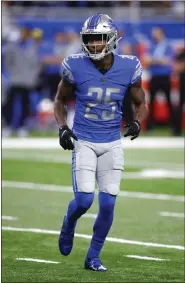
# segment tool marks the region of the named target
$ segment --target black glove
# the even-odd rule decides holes
[[[60,145],[65,149],[63,150],[69,149],[67,150],[72,150],[74,149],[74,145],[71,138],[73,138],[77,141],[78,140],[74,133],[71,131],[67,125],[65,125],[59,128],[59,141]]]
[[[132,136],[131,140],[133,140],[138,137],[140,132],[141,128],[140,122],[137,120],[135,120],[130,123],[124,126],[125,128],[129,128],[128,129],[125,135],[124,136],[124,137],[131,136]]]

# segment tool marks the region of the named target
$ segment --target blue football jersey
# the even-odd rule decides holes
[[[62,62],[61,70],[61,74],[64,79],[76,85],[76,89],[75,93],[76,97],[75,116],[74,121],[73,130],[79,139],[97,143],[100,142],[110,142],[119,139],[121,135],[120,128],[122,117],[122,112],[121,108],[123,99],[126,92],[129,87],[142,77],[142,68],[140,62],[137,57],[134,56],[114,55],[114,61],[112,66],[104,75],[98,70],[90,59],[82,54],[76,54],[68,57]]]

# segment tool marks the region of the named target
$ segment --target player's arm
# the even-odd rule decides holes
[[[177,74],[185,71],[185,58],[184,58],[180,56],[178,56],[175,61],[174,63],[174,67],[173,65],[174,72],[178,73]]]
[[[131,140],[132,140],[138,137],[141,129],[141,124],[147,117],[148,113],[148,109],[145,96],[145,93],[142,87],[142,81],[140,78],[138,81],[131,85],[129,92],[131,97],[131,99],[135,107],[135,117],[134,121],[133,121],[124,127],[128,128],[127,132],[124,136],[124,137],[131,136]]]
[[[140,125],[147,117],[148,113],[148,107],[146,101],[145,93],[142,87],[142,81],[141,79],[131,86],[130,91],[131,99],[135,107],[135,120],[139,121]]]
[[[143,60],[147,67],[154,65],[165,66],[170,65],[172,64],[173,56],[173,49],[172,51],[171,47],[169,47],[165,50],[165,54],[162,57],[158,58],[156,58],[150,55],[151,54],[146,54],[143,59]]]
[[[73,85],[66,80],[64,79],[62,79],[58,85],[57,91],[54,102],[54,111],[55,117],[60,127],[68,124],[66,122],[67,118],[67,98],[72,95],[72,94],[74,91],[74,85]]]
[[[151,65],[159,65],[163,66],[171,64],[170,63],[170,57],[169,59],[166,55],[166,58],[165,56],[159,59],[156,59],[151,57],[147,55],[147,56],[144,57],[144,60],[143,60],[145,64],[149,67]]]
[[[58,87],[54,102],[54,114],[57,121],[59,125],[59,142],[61,146],[65,149],[71,150],[75,149],[72,141],[71,138],[73,138],[77,141],[77,137],[74,134],[68,127],[66,122],[67,118],[67,103],[68,99],[67,98],[71,96],[73,94],[75,86],[66,80],[62,79],[59,84]]]

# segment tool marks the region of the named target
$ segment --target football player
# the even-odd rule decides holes
[[[62,255],[68,256],[72,249],[75,228],[78,220],[91,206],[94,198],[95,182],[97,182],[99,190],[99,211],[93,227],[93,236],[85,260],[85,269],[103,272],[107,270],[102,264],[99,257],[108,233],[111,227],[114,215],[114,207],[119,190],[121,177],[124,164],[121,140],[121,135],[120,126],[122,118],[122,102],[127,89],[129,89],[131,98],[135,106],[135,119],[126,125],[127,131],[124,137],[131,136],[131,140],[138,138],[141,128],[141,123],[147,116],[147,106],[141,81],[142,69],[140,62],[136,56],[117,56],[113,52],[118,42],[118,36],[117,29],[112,19],[107,14],[96,14],[87,19],[82,28],[81,34],[82,54],[71,55],[63,61],[61,71],[62,75],[62,79],[58,86],[58,90],[55,98],[54,109],[55,116],[59,126],[59,138],[60,144],[64,149],[73,150],[72,157],[72,179],[74,194],[74,199],[69,203],[66,215],[64,217],[59,240],[59,249]],[[75,115],[73,129],[71,130],[66,123],[66,108],[67,98],[74,92],[76,96],[76,102]]]

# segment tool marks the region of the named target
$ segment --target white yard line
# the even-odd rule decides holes
[[[135,156],[133,160],[127,160],[125,165],[128,167],[146,168],[170,169],[179,170],[183,170],[184,168],[184,164],[182,163],[163,162],[156,162],[152,160],[153,161],[141,160],[135,160]]]
[[[30,258],[16,258],[16,260],[23,261],[35,262],[44,263],[50,263],[57,264],[61,262],[59,262],[47,260],[36,259]]]
[[[96,219],[97,215],[98,214],[85,213],[85,214],[81,216],[84,218],[91,218]]]
[[[164,259],[151,257],[145,256],[131,255],[126,255],[125,257],[131,258],[144,260],[155,261],[168,261],[170,260]]]
[[[123,257],[138,259],[143,260],[158,261],[170,261],[167,259],[156,258],[145,256],[131,255],[127,255]],[[22,261],[35,262],[40,263],[44,263],[59,264],[60,262],[53,261],[47,260],[38,259],[30,258],[16,258],[16,260]]]
[[[72,157],[68,156],[65,156],[61,154],[58,154],[58,156],[54,155],[53,156],[49,154],[44,154],[35,152],[29,153],[31,152],[26,153],[14,152],[3,152],[2,155],[2,159],[5,160],[15,160],[32,161],[36,162],[53,163],[59,163],[72,164]]]
[[[17,217],[9,216],[2,216],[2,220],[8,220],[13,221],[17,220]]]
[[[73,191],[72,187],[68,186],[64,186],[45,184],[32,183],[24,182],[11,181],[3,180],[2,183],[2,188],[6,188],[27,189],[45,191],[73,193]],[[178,201],[183,202],[185,199],[183,196],[170,195],[166,194],[156,194],[152,193],[136,192],[120,191],[119,196],[131,198],[148,199],[165,200]]]
[[[184,213],[180,213],[168,212],[160,212],[160,215],[166,217],[172,217],[181,218],[185,218],[185,214]]]
[[[72,158],[71,154],[67,155],[64,155],[63,152],[57,153],[59,154],[53,153],[38,152],[34,151],[32,152],[26,151],[11,151],[11,152],[5,149],[2,153],[2,159],[5,160],[15,160],[32,161],[36,162],[53,163],[57,163],[72,164]],[[183,171],[184,165],[183,163],[156,162],[152,161],[142,160],[139,161],[135,160],[127,160],[126,162],[126,166],[129,167],[146,168],[153,168],[170,169],[179,170]]]
[[[146,169],[148,170],[143,170],[140,172],[124,172],[122,175],[122,179],[161,179],[165,178],[176,179],[184,179],[184,171],[175,171],[160,169]]]
[[[106,240],[106,241],[111,242],[123,244],[130,244],[135,245],[152,247],[163,248],[181,250],[185,250],[185,248],[184,246],[176,245],[171,245],[154,243],[137,241],[133,240],[120,239],[120,238],[107,237]],[[55,230],[49,230],[34,228],[24,228],[10,227],[2,226],[2,230],[7,231],[22,232],[39,233],[46,234],[59,235],[60,232]],[[75,237],[86,239],[91,239],[92,237],[91,235],[81,234],[75,233]]]
[[[164,138],[156,137],[140,137],[140,138],[134,141],[130,141],[130,139],[123,139],[122,137],[122,144],[124,148],[140,148],[138,149],[145,148],[143,149],[150,148],[159,148],[163,149],[176,148],[184,149],[184,139],[180,137],[179,138],[171,137],[162,137]],[[28,137],[30,138],[3,138],[2,141],[2,148],[5,149],[5,148],[9,149],[16,148],[23,149],[27,148],[31,149],[55,149],[60,148],[60,147],[57,136],[56,138],[32,138]]]
[[[185,176],[183,167],[182,166],[180,170],[180,166],[176,167],[175,166],[172,168],[170,168],[174,170],[163,169],[146,169],[139,172],[123,172],[122,177],[124,179],[155,179],[153,178],[158,179],[166,178],[175,179],[179,178],[180,179],[184,179],[184,175]],[[52,156],[39,153],[35,153],[21,154],[18,152],[11,153],[9,152],[5,152],[7,153],[3,153],[3,159],[10,160],[22,160],[38,162],[49,162],[71,164],[71,158],[67,156],[65,156],[59,155],[58,157],[54,157],[54,159]]]

